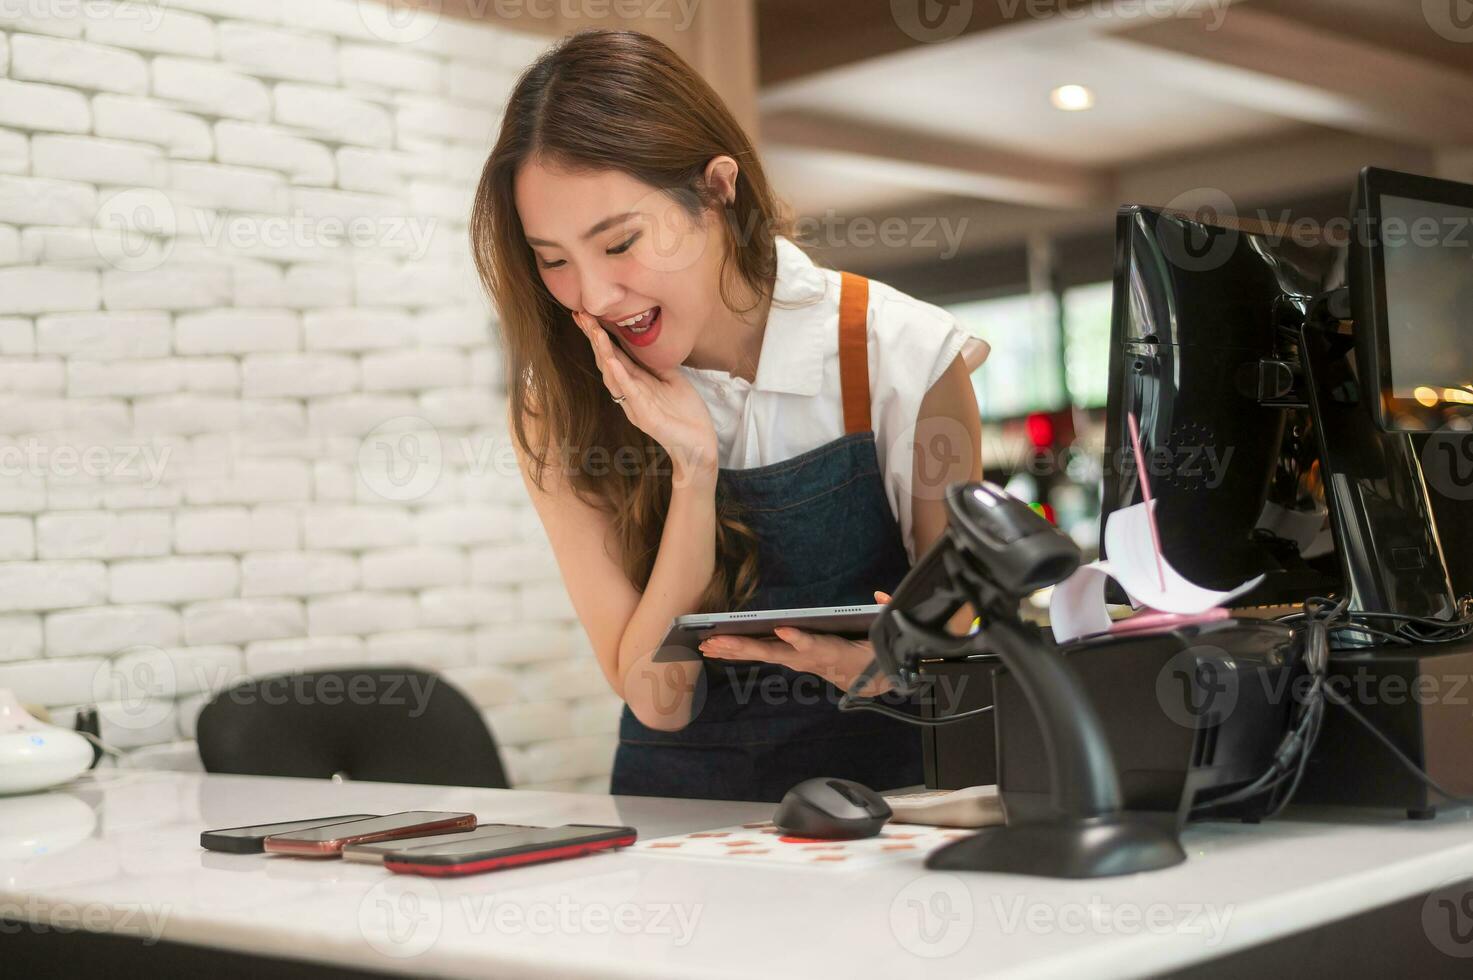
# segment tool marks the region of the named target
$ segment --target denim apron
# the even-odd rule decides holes
[[[819,775],[852,779],[879,791],[918,784],[924,779],[920,728],[870,711],[838,711],[839,689],[818,677],[775,664],[706,659],[695,690],[696,715],[684,729],[668,732],[648,728],[624,705],[610,788],[614,794],[777,802],[794,784]],[[873,603],[875,589],[892,592],[910,568],[900,529],[887,500],[870,420],[867,342],[868,281],[844,272],[840,304],[840,360],[846,435],[794,458],[756,468],[719,470],[716,491],[719,505],[731,508],[757,535],[759,588],[742,610]],[[892,694],[880,699],[891,707],[916,716],[918,709]]]

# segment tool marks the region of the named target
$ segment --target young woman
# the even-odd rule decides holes
[[[568,37],[525,71],[515,87],[476,194],[471,232],[479,274],[499,309],[515,442],[523,476],[577,613],[610,686],[625,700],[611,786],[613,793],[774,801],[803,778],[838,775],[884,790],[923,781],[919,729],[874,712],[838,712],[837,701],[873,660],[869,643],[783,629],[778,640],[710,640],[703,661],[667,662],[653,658],[673,617],[693,612],[881,602],[945,526],[943,491],[953,481],[981,479],[980,424],[969,374],[987,352],[942,311],[877,283],[819,268],[796,246],[751,143],[715,92],[666,45],[636,32],[589,31]],[[889,685],[879,678],[858,693],[883,696]]]

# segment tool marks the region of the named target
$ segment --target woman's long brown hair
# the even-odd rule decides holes
[[[558,462],[575,494],[610,517],[620,565],[633,585],[642,592],[652,573],[671,496],[671,468],[667,453],[612,403],[586,338],[543,283],[514,202],[515,179],[522,166],[534,157],[573,171],[617,170],[668,194],[697,222],[721,214],[725,252],[720,268],[720,296],[737,313],[741,291],[770,301],[776,272],[775,235],[790,234],[790,221],[773,194],[751,142],[716,92],[681,58],[660,41],[638,32],[591,30],[569,35],[522,73],[508,101],[499,137],[482,172],[469,225],[478,274],[498,308],[512,432],[532,465],[532,478],[543,490],[546,466]],[[740,608],[754,594],[757,583],[756,538],[730,505],[718,499],[716,569],[701,598],[698,612]],[[704,180],[706,165],[719,154],[735,158],[739,170],[732,204],[719,200]],[[528,419],[536,419],[537,446],[529,440]]]

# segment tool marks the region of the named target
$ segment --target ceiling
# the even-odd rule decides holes
[[[1403,167],[1473,180],[1473,27],[1436,19],[1439,0],[1167,0],[953,0],[952,39],[921,42],[898,26],[905,5],[939,0],[758,0],[761,140],[770,177],[800,216],[967,218],[962,252],[990,248],[1034,234],[1105,227],[1120,203],[1165,203],[1188,191],[1212,188],[1244,207],[1348,187],[1363,164]],[[1066,113],[1049,105],[1049,91],[1067,82],[1089,86],[1097,99],[1089,111]],[[850,266],[865,269],[917,260],[914,248],[863,247]]]

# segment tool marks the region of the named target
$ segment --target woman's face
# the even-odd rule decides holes
[[[685,362],[704,327],[723,309],[718,287],[723,244],[718,220],[698,221],[666,193],[619,171],[569,172],[534,158],[521,168],[515,186],[516,202],[523,229],[544,283],[560,305],[595,317],[631,356],[654,370],[667,370]]]

